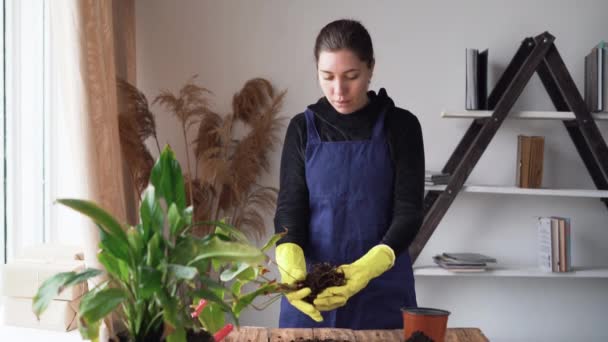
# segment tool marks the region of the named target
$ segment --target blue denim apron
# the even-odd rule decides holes
[[[308,246],[303,246],[308,267],[318,262],[329,262],[335,265],[351,264],[381,242],[391,222],[394,191],[394,170],[384,129],[385,113],[379,115],[370,140],[327,142],[321,141],[314,122],[314,113],[308,109],[305,113],[307,128],[307,139],[305,169],[310,206],[309,241]],[[370,281],[367,287],[349,299],[346,305],[333,311],[321,312],[325,321],[317,323],[289,304],[286,298],[282,298],[279,328],[301,328],[330,327],[356,329],[399,329],[403,327],[401,306],[417,306],[411,261],[406,250],[396,260],[394,266],[379,277]]]

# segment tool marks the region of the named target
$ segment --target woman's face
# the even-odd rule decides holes
[[[319,55],[317,64],[319,84],[326,98],[337,111],[342,114],[348,114],[362,108],[366,105],[368,100],[367,93],[373,70],[373,64],[371,68],[366,63],[362,61],[351,51],[347,49],[333,51],[322,51]]]

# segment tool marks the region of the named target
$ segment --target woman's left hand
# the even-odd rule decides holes
[[[393,266],[395,259],[394,251],[387,245],[382,244],[374,247],[354,263],[340,266],[338,270],[344,273],[346,280],[346,284],[342,286],[330,287],[319,293],[314,301],[314,306],[320,311],[329,311],[345,305],[349,298],[366,287],[370,280],[379,276],[385,272]]]

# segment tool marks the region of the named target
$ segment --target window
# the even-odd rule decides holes
[[[48,63],[48,45],[45,0],[0,0],[4,11],[3,50],[4,81],[3,85],[3,141],[4,145],[2,149],[4,165],[3,212],[3,228],[2,241],[4,246],[3,261],[10,261],[18,252],[21,247],[44,242],[48,236],[49,226],[48,214],[50,205],[47,161],[48,152],[49,120],[47,107],[48,81],[47,73]]]

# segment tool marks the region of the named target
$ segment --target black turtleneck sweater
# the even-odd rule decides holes
[[[309,107],[315,114],[315,124],[322,141],[346,141],[370,139],[374,123],[382,110],[386,108],[385,127],[390,153],[395,170],[395,178],[392,221],[381,242],[387,244],[398,254],[407,249],[418,231],[423,219],[424,173],[425,168],[422,132],[418,119],[409,111],[396,107],[383,88],[376,94],[372,91],[368,92],[369,102],[364,108],[346,115],[338,113],[324,97]],[[288,232],[278,243],[293,242],[304,248],[308,242],[309,228],[309,194],[305,176],[305,154],[307,142],[307,126],[304,113],[300,113],[291,119],[287,130],[282,153],[280,172],[280,187],[274,224],[276,233],[284,232],[284,227],[288,227]]]

